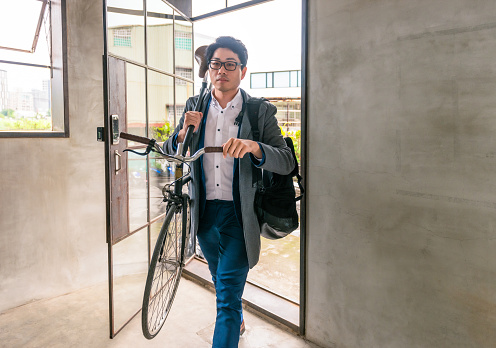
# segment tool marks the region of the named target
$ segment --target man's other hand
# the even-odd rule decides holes
[[[235,158],[240,158],[244,157],[248,153],[252,153],[256,158],[261,159],[263,156],[263,154],[258,143],[251,140],[234,138],[230,138],[226,143],[222,145],[223,147],[223,156],[225,159],[228,155]]]

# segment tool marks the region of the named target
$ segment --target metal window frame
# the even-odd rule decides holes
[[[52,121],[52,129],[54,126],[54,115],[58,113],[62,114],[56,116],[57,121],[56,124],[63,130],[46,130],[41,131],[17,130],[0,131],[0,138],[66,138],[70,137],[69,118],[68,75],[67,48],[67,21],[66,0],[38,0],[43,2],[42,8],[38,22],[37,29],[32,47],[33,51],[13,49],[15,51],[19,51],[27,53],[33,53],[36,47],[46,6],[48,7],[50,22],[50,66],[21,62],[5,61],[0,61],[3,63],[35,67],[44,68],[49,68],[51,71],[51,89],[52,107],[51,111]],[[58,106],[58,110],[54,113],[54,108]],[[52,15],[55,11],[56,15]],[[54,26],[56,29],[54,33]]]

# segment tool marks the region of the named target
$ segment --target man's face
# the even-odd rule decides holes
[[[210,79],[212,83],[216,90],[223,92],[227,92],[235,90],[239,87],[241,81],[244,77],[246,73],[247,68],[240,65],[238,65],[234,71],[228,71],[223,64],[219,70],[215,70],[209,67],[209,71]],[[218,48],[214,53],[211,59],[212,61],[229,62],[233,62],[240,63],[238,55],[229,49],[225,48]]]

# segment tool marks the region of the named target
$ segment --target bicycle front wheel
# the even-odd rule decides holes
[[[187,205],[188,201],[186,198],[182,208],[176,204],[172,204],[169,209],[157,240],[151,260],[144,292],[142,311],[142,330],[144,335],[147,339],[151,339],[156,336],[162,327],[170,311],[177,289],[181,275],[184,262],[184,250],[187,243],[187,236],[189,221]],[[183,225],[186,227],[183,234]]]

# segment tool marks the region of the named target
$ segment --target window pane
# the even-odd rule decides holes
[[[142,63],[144,63],[144,18],[141,14],[140,16],[108,12],[108,49],[110,53],[135,61]]]
[[[50,69],[46,68],[40,68],[10,64],[0,64],[0,130],[52,130],[51,113],[51,82]]]
[[[35,50],[33,53],[22,52],[2,49],[0,49],[0,59],[3,60],[15,62],[20,62],[24,63],[41,65],[46,66],[50,66],[51,62],[50,55],[50,49],[51,44],[50,35],[50,25],[49,21],[44,21],[41,27],[39,36]],[[48,12],[45,18],[47,20]],[[31,47],[32,41],[30,44],[30,49]],[[5,36],[10,36],[8,35],[2,35]]]
[[[190,68],[186,68],[176,67],[176,75],[186,78],[190,80],[193,80],[193,70]],[[181,79],[177,79],[177,85],[185,85],[189,82]]]
[[[169,117],[169,109],[174,107],[174,90],[174,79],[172,77],[149,70],[148,73],[148,103],[149,125],[149,136],[158,140],[159,141],[165,141],[173,130],[172,123]]]
[[[192,76],[193,62],[193,53],[192,24],[181,16],[176,14],[175,18],[174,39],[176,70],[176,75],[178,72],[178,68],[184,69],[188,69]]]
[[[126,80],[127,110],[127,131],[130,133],[142,136],[146,136],[146,109],[145,86],[145,69],[131,64],[126,64]]]
[[[173,165],[162,157],[154,153],[150,158],[150,219],[152,220],[158,216],[166,212],[166,203],[163,202],[163,198],[162,190],[165,185],[171,183],[174,179],[174,172]]]
[[[129,195],[129,215],[130,231],[133,231],[147,223],[148,219],[147,194],[148,196],[147,187],[147,180],[146,176],[147,168],[146,157],[141,156],[127,151],[128,157],[128,173]]]
[[[301,87],[301,71],[298,71],[298,87]]]
[[[141,307],[148,266],[147,245],[148,241],[147,234],[147,229],[145,228],[112,246],[113,270],[113,290],[114,312],[115,327],[119,328],[127,322],[135,313],[137,309]]]
[[[148,70],[148,103],[149,125],[149,136],[160,141],[165,141],[173,131],[173,126],[169,118],[169,109],[174,109],[173,100],[174,102],[174,78],[172,77]],[[170,163],[161,157],[153,154],[150,159],[150,218],[153,219],[161,214],[165,213],[166,205],[163,201],[162,189],[165,184],[171,182],[172,169]]]
[[[226,1],[224,0],[207,0],[209,1],[201,0],[192,0],[192,13],[193,17],[207,13],[222,9],[226,7]]]
[[[128,9],[137,10],[143,10],[143,1],[141,0],[107,0],[107,7],[112,7]]]
[[[266,78],[267,73],[252,73],[251,76],[251,88],[265,88],[267,87]]]
[[[298,71],[291,71],[290,74],[290,87],[298,87]]]
[[[275,240],[261,239],[261,253],[259,262],[256,268],[250,271],[248,279],[290,299],[299,303],[299,288],[300,242],[299,231],[296,231],[283,239]]]
[[[183,84],[182,81],[178,84],[180,80],[176,79],[176,118],[175,123],[176,125],[182,115],[182,113],[186,104],[186,102],[188,98],[193,96],[194,94],[194,87],[193,83],[189,83]]]
[[[271,88],[275,87],[273,85],[273,73],[267,73],[267,88]]]
[[[4,1],[0,2],[0,32],[4,34],[0,36],[0,46],[25,50],[31,51],[37,27],[38,21],[43,2],[35,0],[17,0],[15,1]]]
[[[228,7],[240,4],[249,1],[247,0],[229,0],[227,1]]]
[[[173,17],[173,9],[160,0],[148,0],[147,7],[148,12],[157,13],[164,18],[159,18],[150,16],[150,13],[147,17],[148,64],[161,70],[172,73],[173,71]]]
[[[158,220],[152,224],[151,223],[150,230],[150,249],[153,253],[155,246],[157,240],[160,233],[161,228],[165,220],[165,217],[163,217]]]
[[[283,72],[274,72],[274,88],[284,88],[289,87],[289,72],[287,71]]]

